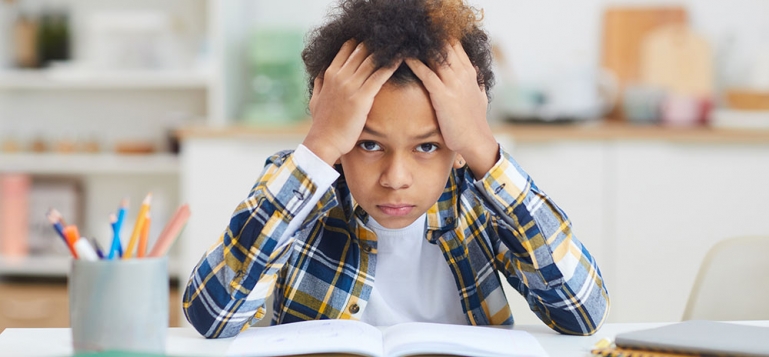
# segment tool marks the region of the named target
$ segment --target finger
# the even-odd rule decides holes
[[[421,80],[428,92],[432,93],[438,90],[443,87],[443,83],[437,74],[420,60],[412,58],[408,58],[404,60],[414,74]]]
[[[455,79],[459,76],[463,76],[466,72],[462,63],[451,45],[447,44],[445,47],[446,55],[446,60],[445,64],[436,64],[434,72],[436,73],[443,83],[448,85],[454,82]]]
[[[366,59],[369,55],[369,52],[364,43],[359,43],[344,64],[338,73],[345,76],[352,76]]]
[[[339,71],[339,70],[347,60],[352,52],[354,51],[358,44],[356,40],[350,39],[344,43],[337,54],[332,62],[329,66],[327,70],[329,72],[335,73]]]
[[[452,47],[456,56],[462,65],[469,70],[470,69],[475,69],[467,54],[462,45],[458,40]]]
[[[320,94],[322,88],[323,82],[322,78],[319,74],[314,80],[313,92],[311,98],[310,97],[309,107],[311,114],[314,112],[314,108],[317,102],[317,99]]]
[[[373,96],[377,94],[384,84],[390,79],[392,75],[398,68],[401,64],[403,60],[397,60],[393,65],[386,67],[380,68],[373,73],[365,82],[361,87],[361,92],[367,95]]]
[[[353,76],[354,84],[358,87],[362,86],[365,81],[377,70],[375,63],[373,54],[370,54],[361,64],[356,71]]]

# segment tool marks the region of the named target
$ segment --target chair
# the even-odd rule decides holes
[[[704,259],[696,278],[683,315],[683,320],[697,319],[730,321],[739,320],[769,320],[769,236],[764,237],[741,237],[724,240],[712,247]]]

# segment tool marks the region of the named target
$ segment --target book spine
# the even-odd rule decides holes
[[[29,250],[28,241],[28,235],[29,231],[28,220],[29,198],[31,186],[31,179],[28,175],[20,174],[2,174],[0,177],[0,256],[10,258],[27,256]]]

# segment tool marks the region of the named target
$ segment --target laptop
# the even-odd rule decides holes
[[[618,334],[615,338],[616,347],[682,353],[690,353],[710,355],[749,356],[769,356],[769,327],[763,327],[721,322],[698,320],[691,320],[655,328]]]

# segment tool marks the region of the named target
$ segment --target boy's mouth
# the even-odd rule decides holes
[[[394,216],[404,216],[409,214],[413,209],[416,205],[400,204],[387,204],[383,205],[377,205],[377,208],[387,215]]]

